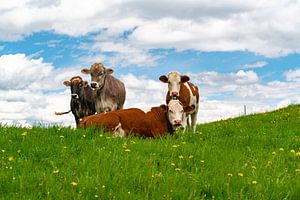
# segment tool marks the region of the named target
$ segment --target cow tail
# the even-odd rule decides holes
[[[70,110],[66,112],[55,112],[55,115],[62,115],[67,114],[71,112],[71,110]]]

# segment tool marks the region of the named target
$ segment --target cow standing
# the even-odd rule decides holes
[[[159,80],[165,83],[168,83],[168,91],[166,96],[166,100],[167,104],[171,99],[178,99],[182,103],[184,107],[189,106],[194,108],[194,109],[188,112],[186,112],[186,118],[183,123],[183,127],[189,126],[194,132],[196,128],[196,126],[198,109],[199,101],[199,94],[198,87],[193,84],[189,82],[190,78],[177,72],[170,72],[167,76],[163,75],[159,77]],[[189,119],[189,115],[191,119],[191,123],[190,125]]]
[[[138,136],[152,137],[156,137],[163,136],[168,134],[172,134],[177,127],[181,127],[182,125],[184,114],[184,109],[181,102],[178,100],[172,100],[166,105],[162,105],[159,107],[152,107],[150,111],[146,113],[142,110],[137,108],[133,108],[121,110],[116,110],[111,112],[98,114],[86,117],[80,123],[81,128],[91,127],[95,128],[102,127],[107,131],[111,131],[114,136],[124,137],[132,134]]]
[[[119,80],[111,75],[113,73],[113,69],[109,68],[105,68],[102,63],[94,63],[90,69],[82,69],[81,72],[85,74],[91,74],[91,86],[94,90],[95,106],[97,113],[107,112],[115,110],[119,110],[122,109],[125,101],[126,93],[124,84]]]
[[[77,128],[79,127],[80,119],[81,119],[87,116],[95,114],[96,111],[94,102],[93,91],[86,81],[83,81],[81,77],[79,76],[75,76],[70,79],[70,81],[65,81],[62,83],[66,86],[71,88],[71,100],[70,104],[71,110],[70,110],[66,112],[55,112],[56,115],[61,115],[66,114],[72,111],[73,114],[75,119]]]

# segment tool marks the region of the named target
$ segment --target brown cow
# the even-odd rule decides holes
[[[91,88],[85,80],[84,82],[80,76],[75,76],[70,79],[70,81],[65,81],[62,83],[66,86],[71,88],[71,99],[70,104],[71,110],[70,110],[66,112],[55,112],[56,115],[61,115],[66,114],[72,111],[73,114],[75,119],[77,128],[79,127],[79,123],[82,118],[96,113],[93,95],[93,92]]]
[[[110,111],[122,109],[125,101],[126,93],[124,84],[120,80],[116,78],[111,75],[113,73],[113,69],[109,68],[105,68],[102,63],[94,63],[90,69],[82,69],[81,71],[82,73],[91,75],[91,86],[94,90],[95,102],[95,106],[97,113],[108,112]]]
[[[198,87],[188,81],[191,79],[188,76],[184,75],[180,75],[180,73],[176,72],[170,72],[167,76],[163,75],[159,77],[159,80],[165,83],[168,83],[168,91],[166,96],[166,100],[167,104],[171,99],[179,99],[179,100],[183,105],[185,107],[189,106],[195,108],[191,111],[185,113],[187,113],[184,121],[183,124],[184,127],[189,126],[194,132],[196,128],[196,126],[198,109],[199,101],[199,92]],[[191,125],[189,122],[189,116],[191,116]]]
[[[132,108],[128,109],[112,111],[111,112],[98,114],[86,117],[80,123],[80,128],[93,127],[95,128],[102,127],[107,131],[110,131],[115,136],[125,137],[131,134],[138,136],[152,137],[156,137],[163,136],[167,134],[172,134],[176,128],[182,126],[182,122],[184,115],[184,110],[182,105],[179,100],[171,100],[168,105],[162,105],[159,107],[152,107],[150,111],[146,113],[140,109],[136,108]]]

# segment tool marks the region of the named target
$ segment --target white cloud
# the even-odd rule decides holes
[[[68,0],[54,1],[44,0],[40,1],[34,0],[11,0],[0,5],[0,40],[17,40],[34,32],[45,31],[53,31],[59,34],[65,34],[76,37],[105,29],[112,37],[108,40],[110,48],[117,48],[117,52],[128,49],[134,53],[138,52],[147,57],[147,50],[155,48],[174,48],[178,50],[194,49],[201,51],[242,51],[246,50],[270,57],[286,55],[290,53],[299,53],[300,31],[300,22],[297,16],[300,11],[299,1],[282,0],[278,1],[256,0],[248,0],[241,2],[234,0],[225,0],[212,3],[207,0],[190,0],[186,1],[174,0],[147,1],[132,0],[120,1],[96,0],[76,1]],[[117,36],[135,27],[137,27],[125,41],[115,40]],[[133,62],[143,62],[148,57],[135,60],[130,56]],[[128,59],[128,55],[122,54],[118,61]]]
[[[267,65],[268,63],[264,61],[260,61],[252,64],[247,64],[243,66],[242,65],[242,69],[250,69],[257,68],[261,68]]]
[[[300,81],[300,67],[299,69],[291,70],[288,71],[284,74],[286,78],[286,80],[291,81]]]

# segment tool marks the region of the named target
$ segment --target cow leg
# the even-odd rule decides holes
[[[76,124],[76,128],[79,128],[80,124],[80,118],[76,117],[75,118]]]
[[[194,133],[196,131],[196,127],[197,117],[197,112],[195,112],[191,114],[191,127]]]

